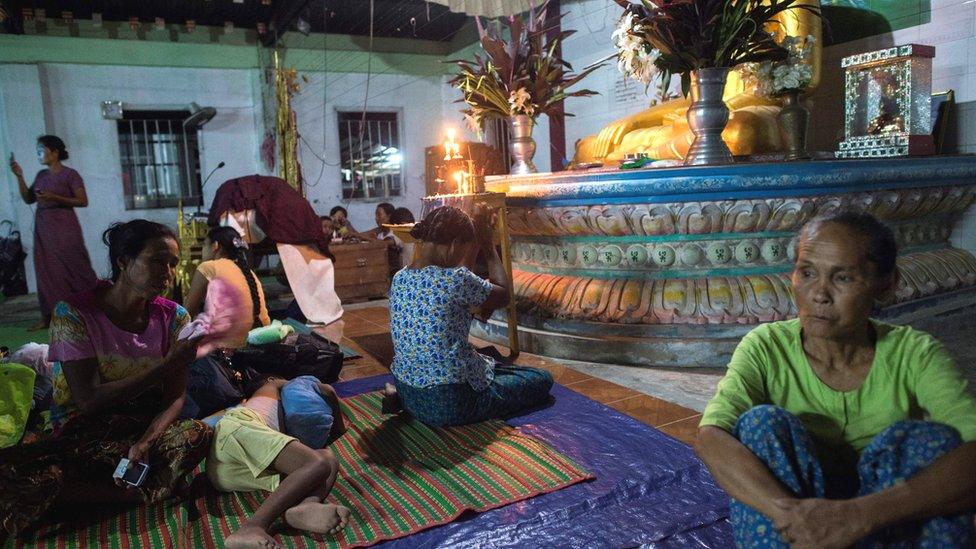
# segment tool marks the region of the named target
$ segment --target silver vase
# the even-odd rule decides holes
[[[806,152],[806,137],[808,122],[808,112],[800,99],[798,90],[790,90],[784,97],[784,104],[777,118],[778,123],[786,148],[785,160],[790,161],[809,159],[810,155]]]
[[[536,150],[536,145],[531,135],[534,124],[534,120],[529,115],[516,115],[509,118],[509,122],[511,126],[511,138],[509,144],[510,155],[512,162],[510,173],[514,175],[521,175],[538,173],[532,159]]]
[[[695,138],[685,159],[685,165],[693,166],[731,164],[733,160],[731,152],[721,135],[729,119],[729,110],[723,100],[723,96],[729,68],[705,68],[691,73],[691,97],[692,103],[687,112],[687,120]]]

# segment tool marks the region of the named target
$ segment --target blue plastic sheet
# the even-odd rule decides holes
[[[557,384],[553,389],[554,404],[509,420],[509,424],[545,442],[573,459],[598,478],[482,513],[468,513],[451,523],[377,545],[386,548],[483,547],[732,547],[733,543],[728,516],[728,496],[717,486],[707,470],[688,446],[631,418]],[[392,376],[378,376],[336,384],[337,394],[347,396],[380,389]]]

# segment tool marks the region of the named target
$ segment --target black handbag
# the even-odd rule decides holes
[[[190,364],[188,371],[187,396],[181,417],[200,419],[230,406],[236,405],[253,393],[266,377],[250,368],[236,364],[222,352],[218,350],[196,360]]]
[[[7,234],[0,238],[0,291],[6,297],[27,294],[27,286],[24,262],[27,256],[23,249],[20,232],[13,229],[13,223],[8,220],[0,221],[0,227],[7,225]]]
[[[252,368],[262,374],[271,375],[289,380],[302,375],[313,375],[324,383],[333,383],[337,380],[342,367],[343,353],[337,344],[313,332],[309,334],[290,334],[281,342],[257,346],[250,345],[236,351],[233,356],[234,363],[239,366]]]

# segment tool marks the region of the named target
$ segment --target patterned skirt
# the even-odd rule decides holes
[[[483,391],[476,391],[467,383],[457,383],[418,388],[397,380],[396,385],[400,400],[405,410],[427,425],[444,426],[468,424],[495,418],[502,418],[520,413],[549,402],[549,392],[553,384],[553,378],[549,372],[537,368],[495,365],[493,382]]]
[[[43,436],[34,442],[0,450],[0,525],[11,536],[34,523],[57,499],[65,482],[74,479],[115,485],[112,475],[121,458],[126,457],[130,448],[144,433],[162,407],[158,402],[140,401],[114,407],[110,413],[72,419],[54,436]],[[144,482],[138,489],[146,502],[150,503],[166,499],[184,485],[188,475],[207,454],[212,435],[210,427],[196,420],[183,420],[172,423],[152,446],[147,457],[149,471]]]

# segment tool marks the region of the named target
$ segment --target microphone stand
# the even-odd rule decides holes
[[[206,177],[201,185],[201,204],[198,203],[197,214],[201,214],[201,209],[202,203],[204,199],[203,195],[205,187],[210,178],[214,175],[215,172],[225,166],[225,162],[221,161]]]

